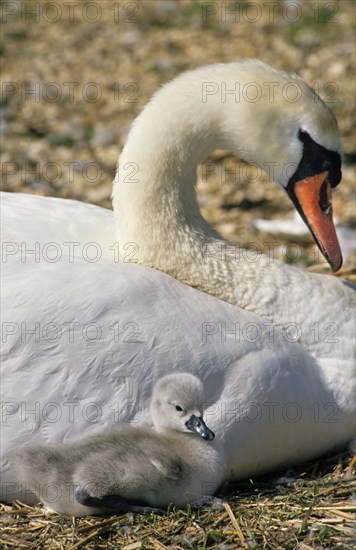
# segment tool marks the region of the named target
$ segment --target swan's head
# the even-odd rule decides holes
[[[261,168],[286,191],[309,228],[318,246],[334,270],[340,269],[342,258],[332,219],[331,188],[336,187],[341,179],[341,145],[336,121],[331,111],[314,91],[299,76],[287,74],[256,59],[224,64],[216,64],[183,73],[160,89],[135,121],[122,154],[113,192],[114,208],[118,213],[118,227],[121,237],[126,234],[128,242],[136,239],[140,242],[142,226],[142,211],[151,209],[154,226],[148,226],[152,237],[157,227],[157,212],[162,212],[163,221],[176,219],[178,224],[187,219],[192,223],[202,224],[195,200],[196,167],[215,148],[229,149],[239,157]],[[161,246],[161,227],[156,241]],[[169,203],[169,216],[162,206]],[[129,173],[136,168],[134,177],[129,177]],[[155,265],[155,260],[150,258],[150,265]]]
[[[334,271],[340,269],[342,262],[341,252],[333,221],[331,189],[336,187],[341,179],[341,152],[324,147],[314,139],[309,131],[304,128],[299,128],[297,133],[298,139],[302,144],[302,151],[300,160],[295,171],[289,178],[285,188],[296,209],[309,228],[319,248]]]
[[[204,395],[202,382],[196,377],[187,373],[178,373],[163,377],[155,384],[150,407],[151,419],[156,429],[161,432],[172,431],[187,433],[194,433],[206,440],[210,440],[214,439],[215,435],[206,425],[203,419],[203,403]]]
[[[297,210],[309,228],[318,246],[334,271],[341,267],[342,257],[332,218],[331,189],[336,187],[341,181],[341,150],[340,139],[336,120],[332,112],[316,93],[298,76],[285,73],[256,60],[249,60],[238,64],[240,74],[234,79],[239,83],[240,98],[244,106],[232,105],[225,128],[227,133],[237,136],[235,151],[239,156],[266,171],[272,179],[285,189]],[[227,90],[234,89],[230,76],[226,86]],[[234,122],[242,131],[235,132],[232,126]]]

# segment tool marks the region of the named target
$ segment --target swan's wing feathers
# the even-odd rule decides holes
[[[1,205],[2,215],[1,226],[2,240],[9,245],[4,247],[5,258],[11,255],[21,255],[24,261],[31,256],[35,256],[39,263],[66,260],[70,262],[77,256],[85,257],[90,261],[90,254],[95,248],[103,258],[114,258],[115,225],[112,211],[89,204],[73,200],[16,193],[1,193]],[[90,251],[90,243],[94,243]],[[45,219],[45,231],[43,221]]]

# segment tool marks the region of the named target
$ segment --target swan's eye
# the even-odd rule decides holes
[[[183,410],[181,406],[177,405],[176,404],[175,408],[177,411],[182,412]]]

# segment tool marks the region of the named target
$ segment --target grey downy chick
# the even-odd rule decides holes
[[[49,509],[61,513],[79,516],[101,513],[109,513],[133,511],[164,511],[170,503],[180,507],[198,504],[216,491],[223,479],[224,461],[220,445],[216,442],[211,443],[215,435],[203,422],[203,384],[197,377],[187,373],[163,376],[154,387],[150,407],[152,427],[130,425],[87,437],[73,443],[22,448],[15,453],[15,465],[18,481],[34,492]]]

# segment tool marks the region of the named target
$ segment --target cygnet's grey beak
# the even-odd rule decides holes
[[[186,421],[186,426],[187,426],[189,430],[196,432],[199,435],[205,440],[213,440],[215,436],[215,435],[206,425],[202,418],[194,415],[193,414],[187,422]]]

